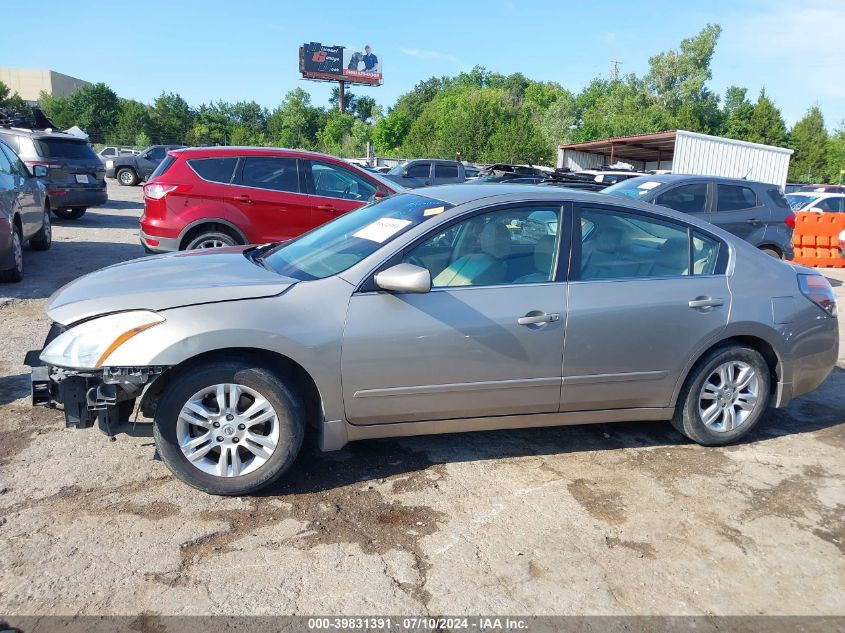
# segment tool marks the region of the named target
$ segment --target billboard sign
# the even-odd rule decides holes
[[[340,46],[328,46],[313,42],[301,45],[299,53],[300,71],[304,78],[321,80],[342,81],[350,83],[372,85],[382,85],[382,59],[381,55],[374,53],[369,45],[365,45],[359,48]]]

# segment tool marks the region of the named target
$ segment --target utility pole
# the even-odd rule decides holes
[[[611,65],[612,63],[610,77],[611,81],[617,81],[619,77],[619,71],[618,66],[623,62],[616,60],[611,60]]]

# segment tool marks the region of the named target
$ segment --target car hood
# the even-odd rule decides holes
[[[211,250],[182,252],[148,257],[114,265],[89,274],[66,285],[54,293],[47,306],[47,314],[55,322],[66,325],[108,313],[137,309],[159,310],[196,304],[259,298],[277,295],[295,284],[296,280],[279,275],[256,264],[245,257],[243,252],[251,247],[238,246]]]

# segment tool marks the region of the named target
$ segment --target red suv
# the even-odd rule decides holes
[[[269,148],[208,147],[169,151],[144,187],[145,210],[140,220],[140,241],[148,251],[160,252],[279,241],[293,238],[342,214],[359,207],[373,199],[387,196],[400,190],[400,186],[340,159],[312,152]]]

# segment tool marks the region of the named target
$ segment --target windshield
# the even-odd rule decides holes
[[[430,218],[434,217],[452,206],[434,199],[413,194],[398,194],[370,204],[342,216],[307,233],[293,241],[280,244],[261,257],[263,263],[282,275],[305,281],[326,278],[348,269],[397,237]]]
[[[786,195],[787,202],[792,210],[795,211],[799,210],[804,207],[809,205],[816,200],[817,200],[819,196],[793,194],[795,193]]]
[[[665,183],[646,177],[636,177],[623,180],[602,190],[601,192],[619,197],[623,197],[635,199],[641,199],[651,191],[665,184]]]
[[[49,138],[43,138],[36,141],[38,152],[43,158],[90,159],[99,160],[89,145],[83,141]]]
[[[401,175],[404,170],[406,163],[403,162],[398,164],[391,169],[387,172],[390,175]]]

